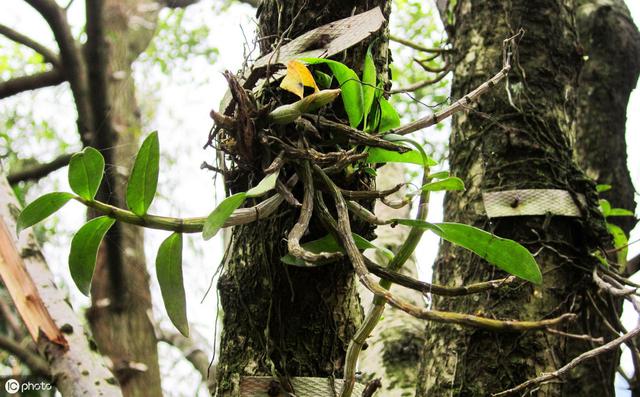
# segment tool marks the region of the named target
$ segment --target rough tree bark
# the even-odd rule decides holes
[[[625,138],[627,106],[631,91],[635,88],[640,72],[640,35],[623,0],[578,0],[576,11],[576,20],[580,41],[587,59],[581,71],[579,83],[576,122],[576,139],[575,146],[578,162],[588,175],[599,183],[612,185],[612,190],[601,194],[602,198],[609,200],[613,207],[635,210],[634,190],[627,164],[627,158]],[[609,220],[619,226],[628,234],[636,223],[634,217],[617,217]]]
[[[543,272],[544,282],[540,287],[525,283],[472,298],[434,299],[434,308],[516,319],[535,319],[570,311],[579,314],[579,321],[563,330],[575,333],[611,338],[611,334],[602,329],[602,318],[594,312],[593,304],[610,306],[605,297],[599,295],[591,280],[590,271],[596,265],[588,253],[597,247],[608,247],[609,239],[597,207],[594,185],[573,163],[571,142],[575,140],[576,90],[579,69],[582,63],[573,16],[573,2],[557,0],[506,0],[502,1],[460,1],[454,9],[454,23],[450,31],[457,56],[452,95],[456,99],[500,68],[502,40],[522,27],[527,31],[519,46],[519,55],[509,78],[508,95],[503,85],[481,98],[475,110],[454,117],[450,148],[451,172],[465,179],[467,192],[448,194],[446,200],[446,219],[471,224],[523,243],[534,253]],[[421,396],[483,396],[504,390],[539,374],[553,370],[592,347],[590,343],[537,332],[524,334],[496,334],[472,329],[429,324],[417,394]],[[586,205],[581,206],[582,217],[537,216],[486,219],[481,192],[533,188],[566,190],[586,196]],[[544,385],[536,392],[538,396],[613,396],[613,377],[618,355],[610,354],[591,361],[575,370],[568,379]],[[480,259],[444,243],[434,270],[434,282],[453,285],[494,278],[497,272]],[[613,320],[613,309],[598,308]]]
[[[286,376],[342,377],[343,361],[347,346],[362,317],[353,271],[347,262],[339,262],[323,267],[304,269],[284,266],[279,259],[286,253],[286,235],[299,215],[289,207],[281,207],[281,211],[267,220],[235,228],[224,271],[218,283],[224,315],[220,362],[218,368],[218,394],[224,397],[238,392],[241,376]],[[389,2],[385,0],[327,1],[305,0],[288,1],[284,7],[280,1],[263,1],[259,11],[259,41],[263,55],[270,52],[277,39],[285,35],[292,38],[321,25],[380,6],[385,16],[389,15]],[[368,43],[372,41],[368,40],[346,52],[341,61],[359,72]],[[386,76],[387,44],[384,36],[375,41],[373,50],[378,70]],[[248,176],[253,170],[240,172],[236,182],[230,185],[231,192],[245,190]],[[309,239],[318,238],[326,233],[317,220],[312,220]],[[361,187],[372,184],[365,178],[352,181],[352,185]],[[360,233],[368,234],[360,225]],[[253,179],[260,180],[259,171]],[[255,164],[257,170],[262,164]]]
[[[96,135],[92,145],[102,150],[107,163],[116,165],[108,168],[98,199],[125,208],[125,190],[128,170],[136,153],[141,132],[140,116],[135,96],[135,85],[132,75],[132,64],[149,43],[154,34],[159,9],[153,1],[122,0],[105,0],[102,10],[98,3],[87,4],[88,53],[87,61],[91,75],[91,96],[96,121]],[[112,360],[115,374],[126,397],[162,396],[156,339],[151,311],[151,298],[143,244],[143,229],[134,226],[116,223],[107,236],[97,263],[91,290],[92,306],[87,313],[94,337],[101,352]]]

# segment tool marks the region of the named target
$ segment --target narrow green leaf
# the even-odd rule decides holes
[[[596,186],[596,191],[599,193],[611,190],[612,186],[608,184],[599,184],[597,185]]]
[[[327,89],[331,87],[331,85],[333,78],[332,76],[321,71],[314,71],[314,73],[315,79],[319,87],[323,89]]]
[[[246,193],[246,198],[252,198],[259,197],[265,194],[269,191],[275,188],[277,181],[278,176],[280,171],[277,171],[264,177],[258,184],[258,185],[250,189]]]
[[[363,101],[363,119],[367,121],[367,116],[370,112],[373,104],[376,91],[376,79],[377,79],[375,66],[370,46],[366,54],[363,66],[362,79]]]
[[[460,178],[454,177],[448,177],[438,181],[428,183],[422,186],[420,190],[425,191],[440,191],[445,190],[450,191],[461,190],[465,190],[464,182]]]
[[[435,179],[443,179],[449,177],[450,174],[449,171],[440,171],[442,172],[437,172],[429,175],[430,178]]]
[[[207,218],[203,227],[202,235],[205,241],[214,237],[232,213],[243,204],[247,196],[247,192],[240,192],[226,198],[219,204]]]
[[[490,263],[509,273],[539,285],[542,281],[542,275],[536,261],[527,249],[515,241],[499,237],[480,229],[467,225],[455,223],[440,223],[436,224],[442,231],[432,230],[443,239],[467,249],[475,253]]]
[[[634,212],[631,211],[626,209],[620,208],[611,208],[608,214],[608,216],[635,216]]]
[[[400,126],[400,119],[398,114],[394,107],[385,99],[385,98],[381,97],[379,99],[380,113],[379,122],[373,129],[379,133],[383,133],[399,126]]]
[[[424,166],[422,154],[416,150],[412,150],[404,153],[400,153],[376,147],[369,149],[367,160],[368,163],[385,163],[389,162],[408,163],[416,164]],[[437,162],[428,157],[426,165],[430,166],[437,165]]]
[[[609,202],[605,199],[600,199],[599,201],[599,205],[602,213],[605,218],[609,216],[611,211],[611,206]]]
[[[184,289],[182,267],[182,234],[178,233],[173,233],[160,245],[156,260],[156,272],[166,311],[170,319],[174,325],[185,337],[189,337],[189,326],[187,318],[185,290]]]
[[[136,157],[128,182],[126,194],[126,199],[127,205],[132,212],[139,216],[145,215],[155,195],[157,186],[159,170],[159,156],[160,158],[159,144],[157,131],[154,131],[144,140]]]
[[[61,192],[54,192],[42,196],[35,200],[24,208],[17,219],[17,233],[45,219],[57,211],[62,207],[70,200],[74,197],[71,193]]]
[[[329,252],[345,252],[342,246],[331,233],[321,238],[316,240],[301,244],[302,248],[312,253]],[[374,249],[380,252],[390,260],[393,258],[393,253],[388,249],[375,245],[362,237],[354,233],[352,235],[357,247],[361,250]],[[287,254],[280,259],[283,263],[294,266],[311,267],[308,263],[300,259],[295,257],[290,254]],[[315,266],[321,266],[326,263],[319,263]]]
[[[106,233],[111,227],[114,224],[115,220],[106,216],[100,216],[89,221],[79,229],[72,239],[69,260],[70,273],[78,289],[85,295],[89,295],[90,286],[95,266],[99,246]]]
[[[393,222],[403,225],[412,227],[416,227],[428,230],[432,230],[437,234],[442,232],[442,231],[437,224],[415,219],[408,219],[398,218],[393,220]]]
[[[622,229],[616,225],[608,223],[606,225],[609,232],[613,238],[614,246],[617,251],[617,260],[618,264],[625,264],[628,252],[628,240],[626,235]]]
[[[93,200],[97,192],[103,177],[105,165],[104,159],[101,153],[97,150],[91,147],[87,147],[82,151],[77,153],[72,156],[69,163],[68,179],[71,189],[78,195],[87,200]]]
[[[342,98],[351,127],[357,127],[362,120],[363,116],[364,102],[362,85],[356,73],[351,69],[345,65],[339,62],[327,59],[319,58],[303,58],[301,60],[310,64],[326,64],[331,70],[338,82],[342,91]]]

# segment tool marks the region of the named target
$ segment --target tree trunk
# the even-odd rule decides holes
[[[625,138],[627,106],[631,91],[635,88],[640,72],[640,34],[632,19],[628,9],[622,0],[605,1],[587,0],[579,0],[576,10],[576,20],[580,41],[587,59],[581,71],[579,81],[576,124],[576,153],[579,164],[596,183],[612,185],[612,189],[601,194],[602,198],[609,200],[613,207],[635,210],[634,194],[635,190],[628,170]],[[634,217],[616,217],[608,220],[618,225],[628,234],[636,223]]]
[[[424,321],[411,316],[394,307],[387,307],[380,322],[367,340],[368,347],[360,353],[358,368],[362,373],[365,381],[381,378],[381,386],[378,395],[388,397],[399,397],[412,395],[415,389],[418,368],[425,338]],[[376,227],[375,233],[377,237],[374,243],[379,246],[387,248],[395,252],[408,236],[409,228],[401,225],[393,227],[385,225]],[[379,169],[376,179],[376,185],[379,190],[391,189],[399,183],[406,181],[405,167],[400,164],[390,163]],[[381,219],[410,218],[410,205],[395,210],[378,201],[375,208],[376,215]],[[418,306],[424,307],[424,296],[418,292],[394,284],[390,290],[396,296]],[[418,279],[415,257],[411,257],[402,267],[400,273],[413,278]],[[374,295],[360,284],[359,292],[366,311]],[[390,196],[391,200],[401,199],[405,194],[404,189]],[[371,259],[380,264],[384,264],[382,256],[371,253]]]
[[[508,81],[509,97],[502,85],[481,97],[475,111],[454,117],[450,142],[451,172],[465,179],[467,192],[447,194],[445,219],[477,226],[522,243],[534,253],[543,273],[544,282],[539,287],[524,283],[489,293],[462,298],[435,298],[433,306],[438,309],[480,314],[502,319],[539,319],[565,312],[576,312],[580,318],[562,331],[612,338],[603,328],[601,317],[594,312],[594,304],[614,322],[615,307],[606,296],[600,296],[591,279],[591,271],[596,264],[588,252],[609,245],[609,238],[598,210],[594,184],[573,163],[571,142],[575,140],[576,86],[581,61],[573,18],[573,2],[556,0],[521,0],[487,1],[459,1],[455,7],[452,39],[458,61],[454,73],[452,96],[458,99],[500,69],[502,41],[523,27],[526,31]],[[510,388],[543,372],[550,372],[592,347],[589,342],[538,332],[523,334],[497,334],[469,328],[429,324],[417,394],[421,396],[484,396]],[[586,204],[580,206],[582,217],[544,216],[503,217],[487,220],[481,193],[514,189],[560,189],[585,196]],[[590,361],[574,370],[568,378],[541,386],[536,392],[538,396],[612,396],[617,354],[609,354]],[[499,277],[500,273],[477,257],[444,243],[433,273],[435,283],[457,285]]]
[[[356,283],[350,263],[343,261],[315,268],[286,267],[279,259],[286,254],[286,235],[297,219],[298,211],[289,207],[281,207],[279,212],[266,220],[238,227],[234,230],[231,245],[226,255],[224,271],[218,282],[221,303],[224,313],[221,353],[218,369],[218,395],[230,396],[240,392],[241,378],[245,376],[274,376],[282,379],[295,376],[342,378],[344,359],[347,346],[362,318],[362,311],[356,290]],[[387,0],[353,1],[326,0],[287,1],[283,8],[277,0],[263,2],[258,12],[261,50],[264,55],[271,51],[276,40],[285,34],[292,39],[316,27],[380,6],[385,16],[389,15],[389,4]],[[375,34],[368,40],[346,52],[346,57],[338,59],[359,72],[368,44],[378,36],[373,49],[376,65],[382,76],[386,76],[387,48],[385,36]],[[249,173],[261,168],[258,160],[253,170],[239,172],[240,177],[230,187],[232,192],[246,190]],[[327,234],[317,220],[313,218],[307,239],[311,240]],[[365,176],[350,182],[361,187],[371,185]],[[366,235],[371,233],[361,225],[354,231]],[[259,171],[253,180],[262,178]],[[297,188],[293,194],[300,196]]]
[[[149,282],[143,246],[143,229],[130,225],[116,223],[107,236],[106,242],[102,247],[92,284],[92,306],[87,315],[100,352],[112,360],[115,374],[121,386],[125,397],[162,396],[158,361],[157,342],[154,330]],[[141,132],[140,117],[135,97],[135,86],[132,75],[131,65],[148,44],[154,34],[158,9],[153,2],[142,2],[134,0],[106,0],[104,4],[103,15],[93,13],[92,18],[102,18],[104,43],[91,43],[97,47],[94,52],[86,54],[90,71],[104,66],[98,65],[101,55],[106,62],[104,87],[100,87],[100,76],[91,78],[93,107],[98,116],[97,134],[94,145],[103,151],[108,166],[105,187],[99,194],[101,200],[125,208],[125,189],[128,176],[125,170],[129,170],[136,153]],[[100,102],[100,90],[106,87],[105,102]],[[97,22],[88,18],[88,29]],[[99,123],[108,118],[110,122]],[[103,50],[104,54],[94,54]]]

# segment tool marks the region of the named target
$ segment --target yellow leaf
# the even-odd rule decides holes
[[[304,88],[305,86],[313,88],[314,92],[318,92],[319,89],[311,73],[303,63],[295,60],[292,60],[287,63],[287,74],[279,86],[283,89],[289,91],[301,98],[304,96]]]

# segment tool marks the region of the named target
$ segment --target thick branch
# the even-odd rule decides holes
[[[7,179],[11,185],[28,180],[37,180],[46,176],[52,172],[66,166],[69,162],[71,155],[69,154],[64,154],[47,163],[39,164],[17,171],[8,175]]]
[[[58,55],[54,52],[45,46],[37,42],[29,37],[22,34],[16,31],[5,25],[0,24],[0,34],[15,42],[26,46],[43,56],[44,60],[52,64],[57,67],[61,66],[60,65],[60,59]]]
[[[82,58],[82,55],[72,35],[67,19],[65,10],[58,5],[54,0],[25,0],[29,5],[39,12],[49,25],[53,32],[55,38],[60,50],[60,56],[65,79],[69,81],[71,89],[76,105],[78,116],[77,123],[82,142],[87,146],[90,142],[90,137],[94,129],[94,121],[89,98],[89,89],[87,80],[86,67]]]
[[[8,352],[17,358],[31,370],[34,375],[41,375],[46,377],[50,376],[49,367],[48,363],[35,352],[23,346],[12,339],[0,334],[0,349]]]
[[[23,92],[61,84],[65,81],[63,73],[58,69],[54,69],[52,70],[26,76],[17,77],[0,83],[0,99],[6,98]]]

